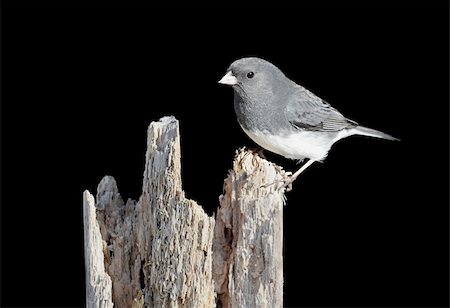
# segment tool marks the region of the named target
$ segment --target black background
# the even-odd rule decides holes
[[[449,111],[448,88],[448,2],[272,2],[181,3],[175,2],[4,2],[2,8],[1,198],[2,306],[84,306],[84,275],[82,213],[82,190],[87,189],[95,193],[97,184],[106,173],[115,177],[123,197],[137,199],[140,194],[148,123],[165,115],[175,115],[181,124],[184,189],[188,197],[197,200],[211,214],[216,209],[223,184],[237,147],[254,145],[241,130],[235,119],[231,89],[216,83],[231,62],[243,56],[255,55],[273,62],[291,78],[329,102],[347,117],[400,138],[402,142],[391,142],[361,137],[352,137],[336,144],[325,163],[315,165],[302,175],[288,195],[284,221],[285,269],[285,306],[448,306],[449,243],[448,230]],[[296,163],[268,153],[267,157],[291,171]]]

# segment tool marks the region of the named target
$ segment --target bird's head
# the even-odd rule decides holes
[[[227,72],[223,78],[219,80],[219,83],[232,86],[237,93],[242,95],[243,94],[247,97],[254,97],[262,95],[267,95],[274,92],[274,88],[286,79],[284,75],[276,66],[265,60],[254,57],[250,57],[237,60],[232,63],[228,69]]]

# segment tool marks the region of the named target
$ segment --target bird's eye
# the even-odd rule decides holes
[[[247,72],[247,78],[253,78],[254,77],[254,73],[253,72],[249,72],[248,74]]]

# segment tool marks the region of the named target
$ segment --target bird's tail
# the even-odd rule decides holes
[[[358,135],[370,136],[371,137],[380,138],[395,141],[400,141],[400,139],[394,137],[388,134],[372,129],[362,126],[358,126],[354,128],[354,133]]]

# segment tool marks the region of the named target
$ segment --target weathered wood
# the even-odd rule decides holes
[[[105,176],[98,185],[96,198],[97,218],[105,245],[105,263],[106,269],[113,282],[113,300],[115,307],[129,307],[133,303],[142,303],[141,279],[144,255],[140,254],[138,248],[139,243],[136,232],[140,227],[137,223],[137,217],[140,213],[139,208],[134,200],[129,200],[125,205],[119,193],[116,182],[112,176]],[[139,305],[136,307],[143,307]]]
[[[178,121],[172,117],[166,117],[157,122],[153,122],[148,128],[148,144],[143,184],[143,193],[138,202],[129,199],[125,205],[120,195],[115,180],[109,176],[104,177],[98,186],[96,202],[97,217],[105,247],[105,268],[112,280],[112,297],[115,307],[213,307],[215,299],[212,277],[212,241],[214,225],[214,219],[210,217],[195,202],[185,198],[181,183],[180,148]],[[98,223],[91,219],[86,221],[85,228],[89,230]],[[103,246],[98,238],[96,252]],[[92,267],[86,267],[87,272],[91,275]]]
[[[85,253],[86,281],[86,308],[100,307],[105,308],[113,307],[112,296],[112,284],[110,276],[105,272],[103,248],[103,243],[98,223],[96,219],[95,206],[95,201],[93,196],[87,191],[83,191],[83,198],[84,233]]]
[[[145,245],[145,249],[150,258],[145,261],[149,263],[146,277],[145,302],[155,307],[213,307],[215,297],[212,278],[212,242],[214,226],[214,219],[210,217],[193,201],[186,199],[182,190],[181,175],[181,162],[180,141],[178,121],[172,117],[167,117],[150,125],[148,132],[146,163],[144,174],[143,193],[139,202],[146,208],[144,217],[149,219],[141,222],[142,226],[150,228],[150,238],[145,242],[152,245]]]
[[[224,184],[224,193],[220,198],[220,206],[215,219],[207,215],[194,201],[186,199],[182,189],[179,128],[177,119],[165,116],[160,121],[151,123],[148,130],[147,149],[143,182],[143,192],[138,202],[131,200],[124,203],[120,195],[114,178],[106,175],[98,185],[96,200],[86,191],[84,195],[87,298],[88,307],[120,307],[214,307],[216,303],[220,307],[281,307],[283,281],[282,266],[282,211],[284,200],[284,189],[280,189],[275,185],[263,186],[283,179],[284,172],[277,166],[248,151],[241,150],[236,157],[231,171]]]
[[[218,295],[218,307],[282,307],[283,301],[283,260],[282,256],[284,188],[280,189],[278,184],[285,175],[281,168],[250,152],[241,150],[235,158],[232,170],[224,183],[224,193],[220,198],[220,207],[217,213],[213,247],[213,276],[215,283],[215,290]]]

